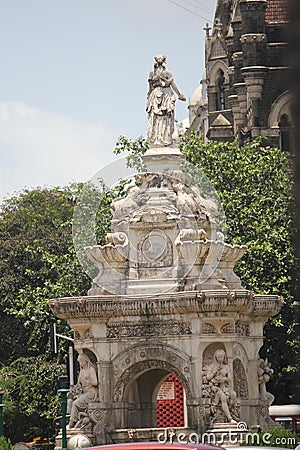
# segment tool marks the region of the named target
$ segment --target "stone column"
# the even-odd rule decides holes
[[[244,125],[244,118],[240,111],[240,105],[238,97],[238,95],[233,95],[229,97],[229,99],[231,103],[234,121],[234,132],[236,137],[237,137],[239,132]]]
[[[243,122],[244,127],[246,123],[247,109],[247,97],[246,84],[244,83],[236,83],[234,86],[236,90],[238,99],[240,115],[239,119],[239,123],[242,124],[242,120]]]
[[[263,91],[264,79],[267,68],[265,67],[250,68],[244,67],[246,68],[241,69],[245,79],[247,94],[247,103],[250,121],[249,125],[253,127],[260,127],[259,118],[259,102],[262,98]]]
[[[188,411],[188,418],[189,422],[188,424],[191,428],[196,427],[200,433],[204,430],[204,422],[203,418],[204,414],[204,408],[202,402],[202,350],[203,349],[199,350],[198,342],[194,342],[192,351],[193,357],[191,367],[192,372],[191,374],[191,378],[193,381],[195,396],[193,399],[191,399],[187,405]],[[199,333],[200,331],[199,327],[200,323],[197,320],[197,328],[196,332]]]

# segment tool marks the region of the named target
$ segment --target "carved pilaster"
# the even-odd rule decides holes
[[[240,111],[240,105],[238,97],[238,95],[231,95],[229,98],[230,103],[231,103],[234,121],[234,130],[236,136],[238,132],[244,125],[244,118]]]
[[[246,84],[244,83],[237,83],[233,86],[235,87],[238,98],[239,105],[241,117],[243,118],[243,120],[244,122],[247,114],[247,97]]]

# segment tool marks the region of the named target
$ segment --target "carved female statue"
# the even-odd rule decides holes
[[[84,417],[87,417],[87,410],[89,403],[96,401],[98,396],[98,391],[97,387],[98,383],[96,371],[88,356],[84,354],[80,354],[78,357],[78,361],[80,366],[80,371],[78,379],[78,383],[73,387],[67,397],[72,399],[70,415],[69,428],[74,428]]]
[[[215,412],[217,407],[221,406],[222,410],[228,421],[232,423],[236,423],[232,416],[232,411],[237,405],[237,399],[236,394],[229,386],[230,378],[229,367],[226,361],[226,355],[224,350],[220,349],[215,351],[214,355],[213,362],[207,369],[206,379],[212,383],[213,387],[211,390],[212,394],[212,401],[213,411]]]
[[[171,72],[166,67],[166,55],[159,55],[155,57],[154,69],[149,73],[149,89],[147,97],[148,99],[146,110],[148,114],[148,129],[147,140],[154,146],[167,146],[172,144],[172,135],[174,131],[174,115],[175,101],[176,99],[174,93],[175,92],[180,100],[185,101],[184,94],[180,93],[175,83]]]

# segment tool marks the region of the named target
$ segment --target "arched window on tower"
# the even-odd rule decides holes
[[[279,123],[280,137],[280,149],[284,151],[289,151],[291,148],[291,125],[289,121],[289,118],[287,114],[283,114],[280,119]]]
[[[216,104],[217,108],[216,109],[217,111],[226,109],[225,100],[225,78],[223,70],[219,69],[216,82],[217,81]]]

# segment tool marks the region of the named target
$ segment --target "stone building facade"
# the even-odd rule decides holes
[[[289,90],[289,70],[287,24],[287,0],[218,0],[212,32],[206,26],[206,76],[208,104],[209,128],[206,136],[211,140],[228,141],[238,140],[241,145],[258,136],[265,136],[269,145],[276,146],[285,150],[289,150],[291,146],[292,123],[291,96]]]

